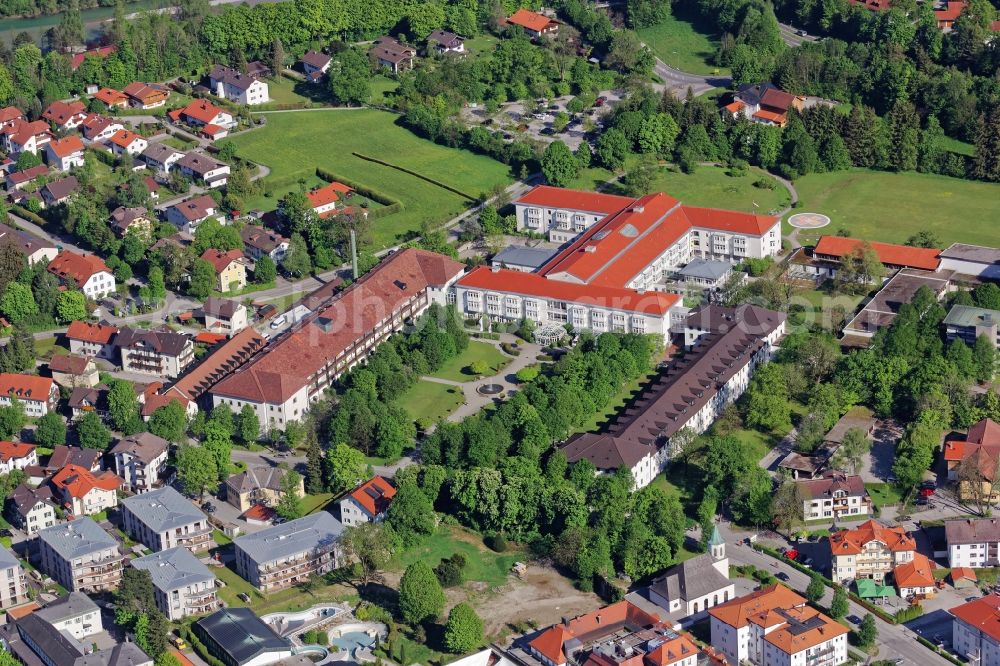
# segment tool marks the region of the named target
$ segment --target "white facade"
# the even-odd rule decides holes
[[[116,291],[116,280],[112,273],[105,271],[98,271],[89,277],[87,281],[80,288],[89,299],[96,300]]]
[[[251,406],[258,417],[262,428],[274,428],[283,429],[287,423],[301,420],[307,410],[310,402],[309,391],[309,386],[304,386],[293,394],[284,403],[278,404],[256,402],[213,394],[213,406],[226,405],[235,413],[239,413],[245,405]],[[321,392],[313,396],[314,401],[319,399]]]
[[[14,457],[7,460],[0,459],[0,474],[8,474],[15,470],[22,470],[29,466],[38,465],[38,460],[36,450],[33,446],[24,456]]]
[[[74,516],[93,515],[118,506],[118,502],[117,491],[94,487],[81,497],[64,496],[64,499],[69,502],[71,506],[70,511]]]
[[[952,651],[961,657],[978,666],[1000,666],[1000,639],[991,635],[955,616],[952,621]],[[979,660],[974,660],[977,656]]]
[[[266,103],[270,101],[268,84],[261,80],[255,80],[245,88],[231,85],[222,81],[218,81],[214,82],[213,90],[218,97],[229,100],[238,104],[252,106]]]
[[[50,394],[41,400],[30,397],[24,395],[16,396],[16,398],[24,409],[26,416],[33,418],[44,416],[49,412],[50,408],[54,409],[57,403],[59,393],[58,388],[53,381],[51,388]],[[11,396],[7,394],[0,394],[0,406],[10,406],[12,402]]]
[[[838,517],[847,516],[866,516],[869,512],[869,505],[865,502],[863,497],[855,496],[849,496],[843,491],[835,491],[833,499],[823,498],[807,499],[803,501],[803,519],[807,521],[825,519],[833,520],[835,511]],[[842,502],[847,505],[842,508],[833,509],[834,503]]]
[[[515,202],[515,213],[517,228],[521,230],[548,235],[550,241],[562,243],[568,242],[607,216],[607,212],[598,212]]]
[[[874,540],[865,544],[861,554],[834,555],[831,571],[833,581],[839,584],[851,580],[862,578],[870,578],[881,582],[890,571],[900,564],[912,561],[915,551],[907,550],[894,552],[881,542]]]
[[[73,168],[82,167],[85,163],[83,150],[79,150],[62,157],[56,155],[51,148],[51,142],[46,149],[46,161],[61,171],[66,172]]]
[[[112,142],[111,146],[112,152],[117,155],[126,154],[130,156],[140,155],[148,146],[148,141],[142,137],[136,136],[126,145],[124,146]]]
[[[156,482],[166,466],[169,451],[165,451],[147,462],[128,451],[120,451],[114,454],[115,467],[117,475],[124,479],[126,484],[133,492],[140,493],[152,490]]]
[[[1000,563],[997,557],[998,549],[1000,549],[1000,541],[992,541],[979,543],[948,544],[949,568],[965,567],[970,568],[984,568],[996,566]]]
[[[754,663],[760,666],[835,666],[847,662],[847,635],[845,634],[830,639],[813,647],[791,654],[770,643],[764,642],[763,661]]]
[[[19,522],[22,523],[18,526],[30,536],[35,535],[39,530],[56,525],[56,518],[54,508],[50,503],[43,501],[38,501]]]
[[[0,564],[0,608],[7,609],[23,603],[28,600],[24,571],[21,565],[9,551],[4,554],[4,562]]]

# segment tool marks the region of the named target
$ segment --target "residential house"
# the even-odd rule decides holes
[[[203,127],[211,125],[231,129],[236,126],[236,122],[232,114],[216,106],[206,99],[194,99],[185,107],[172,112],[180,121],[196,127]]]
[[[102,142],[108,140],[117,132],[125,128],[122,122],[117,119],[97,114],[89,114],[81,125],[81,130],[85,139],[94,142]]]
[[[260,226],[250,225],[245,225],[239,230],[245,246],[245,253],[255,261],[264,256],[269,256],[277,264],[281,262],[289,247],[289,240],[276,232]]]
[[[71,389],[81,387],[95,387],[99,381],[99,375],[97,367],[92,357],[72,354],[61,354],[52,356],[47,365],[55,383],[62,387]]]
[[[50,208],[68,202],[77,191],[79,187],[78,179],[74,176],[69,176],[62,179],[50,182],[41,188],[41,195],[44,206]],[[109,291],[113,291],[114,287],[113,283]]]
[[[955,1],[951,0],[944,3],[943,7],[939,9],[935,9],[934,13],[938,28],[945,32],[950,32],[956,21],[968,4],[965,0]]]
[[[385,69],[394,74],[398,74],[413,68],[413,62],[416,56],[416,49],[388,36],[383,36],[375,40],[373,45],[368,52],[369,56],[375,65]]]
[[[369,522],[381,522],[385,517],[389,506],[396,493],[395,487],[386,479],[380,476],[375,476],[348,493],[338,502],[341,523],[347,527]]]
[[[246,71],[247,75],[259,79],[272,77],[274,73],[269,65],[260,60],[254,60],[248,62],[246,66]]]
[[[111,54],[117,52],[117,46],[112,45],[97,47],[72,54],[70,61],[71,70],[75,72],[84,62],[88,58],[104,59]]]
[[[910,561],[896,566],[893,571],[893,578],[900,597],[906,599],[910,599],[917,596],[923,597],[932,596],[936,593],[936,583],[933,571],[937,566],[921,553],[915,553]]]
[[[158,608],[170,621],[180,621],[186,617],[214,611],[222,606],[216,592],[217,578],[206,566],[187,549],[182,547],[175,547],[132,560],[130,564],[137,569],[148,571],[151,577],[154,589],[154,596]]]
[[[47,622],[57,632],[65,632],[77,640],[98,634],[104,631],[100,607],[86,594],[74,591],[47,604],[42,608],[33,613]]]
[[[25,120],[23,113],[20,109],[12,106],[8,106],[0,108],[0,130],[1,130],[14,125],[18,122]]]
[[[102,459],[103,451],[72,446],[56,445],[45,468],[54,473],[66,466],[71,465],[82,467],[96,474],[100,474],[103,469]]]
[[[21,230],[0,223],[0,247],[11,243],[22,251],[29,265],[34,265],[41,262],[48,264],[58,253],[55,245]]]
[[[46,175],[49,171],[49,166],[42,164],[24,170],[7,173],[5,177],[5,184],[8,192],[20,191],[40,177]]]
[[[312,209],[318,217],[325,218],[336,213],[339,201],[343,198],[347,198],[353,195],[353,189],[341,183],[334,181],[322,187],[306,192],[306,196],[310,203]]]
[[[9,406],[16,399],[23,407],[26,415],[30,418],[37,418],[43,416],[56,408],[59,396],[59,390],[51,378],[32,375],[9,373],[0,373],[0,406]]]
[[[64,631],[60,631],[47,622],[37,612],[21,616],[0,629],[3,642],[21,664],[44,664],[54,666],[153,666],[153,660],[140,649],[135,642],[117,643],[106,649],[94,651],[92,647],[74,639]]]
[[[95,300],[114,292],[116,288],[116,282],[113,274],[101,258],[91,254],[83,255],[64,249],[48,266],[48,271],[56,276],[67,286],[80,289],[89,298]]]
[[[1000,311],[961,305],[953,305],[943,321],[943,325],[947,341],[961,340],[972,347],[979,337],[984,336],[996,348],[1000,348],[1000,330],[998,326],[1000,322]]]
[[[971,600],[948,611],[953,616],[951,650],[965,661],[985,666],[1000,663],[1000,595],[994,593],[989,595]]]
[[[171,486],[164,487],[127,498],[122,501],[122,515],[125,532],[155,551],[161,551],[182,546],[195,554],[204,551],[215,545],[212,538],[213,528],[204,514],[187,499]]]
[[[73,168],[84,166],[84,156],[85,148],[79,136],[75,135],[70,135],[63,138],[53,140],[46,145],[46,162],[60,171],[68,171]]]
[[[433,49],[442,54],[446,54],[450,53],[457,54],[465,54],[464,38],[454,33],[438,29],[433,31],[427,38],[428,47]]]
[[[548,36],[555,37],[559,30],[561,22],[544,15],[520,7],[513,15],[505,19],[507,24],[519,27],[529,36],[533,38],[537,38],[543,36]]]
[[[200,195],[170,206],[166,210],[166,220],[175,225],[182,231],[189,234],[193,234],[201,223],[212,218],[220,220],[214,199],[208,195]]]
[[[571,463],[586,459],[602,474],[615,474],[620,467],[631,470],[636,488],[646,487],[663,470],[675,452],[670,438],[685,429],[700,433],[708,429],[726,407],[734,402],[747,388],[756,369],[771,358],[778,340],[784,336],[786,318],[783,314],[754,306],[743,306],[736,309],[709,306],[690,314],[687,327],[699,326],[700,337],[685,333],[697,343],[682,359],[676,361],[649,386],[633,408],[621,412],[612,424],[600,433],[584,433],[571,437],[561,449]]]
[[[24,570],[21,563],[11,550],[5,547],[0,547],[0,608],[9,609],[29,601],[28,591],[26,583]]]
[[[169,173],[174,164],[184,156],[184,153],[166,144],[157,142],[149,144],[143,152],[141,156],[151,170],[164,174]]]
[[[344,564],[338,543],[344,526],[325,510],[319,512],[237,538],[233,543],[237,573],[262,592],[270,592],[290,587],[315,575],[321,575]]]
[[[464,271],[464,265],[442,255],[410,247],[393,253],[348,288],[338,292],[295,328],[270,345],[267,354],[258,355],[239,370],[211,387],[213,405],[225,404],[236,413],[245,405],[251,405],[257,414],[263,431],[276,427],[283,428],[287,422],[302,420],[309,408],[340,375],[363,361],[369,353],[412,318],[417,317],[433,303],[446,304],[448,289]],[[377,309],[365,304],[381,303]]]
[[[947,544],[949,568],[987,568],[1000,566],[1000,522],[995,518],[970,519],[945,521],[945,536]]]
[[[228,337],[231,337],[249,325],[247,308],[235,300],[211,297],[204,302],[202,309],[205,328],[209,331],[224,334]]]
[[[55,126],[57,130],[64,131],[72,130],[79,126],[87,115],[86,105],[77,99],[69,102],[57,101],[53,102],[42,114],[42,118]]]
[[[94,387],[82,387],[73,389],[67,401],[67,405],[71,411],[71,420],[76,421],[91,412],[95,412],[103,421],[107,421],[109,417],[107,397],[110,390],[106,384],[99,384]]]
[[[308,80],[315,82],[321,79],[327,72],[331,63],[331,57],[327,54],[312,50],[308,50],[300,59],[301,66]]]
[[[125,485],[131,492],[139,494],[151,491],[164,480],[170,444],[167,440],[148,432],[127,436],[117,442],[111,449],[110,454],[114,459],[116,474],[125,481]]]
[[[755,84],[742,84],[733,95],[733,101],[724,107],[725,111],[734,118],[742,116],[758,123],[783,127],[787,122],[788,113],[793,109],[801,111],[805,99],[779,89],[769,82]]]
[[[157,108],[164,105],[169,96],[169,90],[163,86],[156,84],[149,84],[138,82],[133,82],[126,86],[123,91],[125,95],[129,98],[131,105],[136,108],[147,109]]]
[[[958,481],[958,495],[964,501],[979,500],[993,504],[1000,500],[1000,490],[995,482],[998,469],[1000,469],[1000,425],[986,417],[970,427],[966,436],[962,439],[946,439],[944,443],[943,458],[946,464],[948,479],[952,481]],[[972,479],[976,475],[981,479],[978,489]],[[962,473],[964,467],[966,472]]]
[[[69,591],[92,592],[111,591],[117,588],[121,582],[123,556],[117,540],[111,536],[90,517],[86,516],[70,522],[40,530],[38,534],[41,569]]]
[[[71,354],[96,357],[108,360],[113,360],[115,356],[115,350],[112,343],[119,329],[107,323],[95,323],[83,321],[72,321],[67,330],[65,336],[69,343]]]
[[[711,621],[711,644],[732,664],[748,663],[757,666],[789,666],[807,664],[835,666],[847,662],[847,628],[807,604],[805,599],[781,584],[773,584],[709,610]]]
[[[277,634],[272,626],[262,621],[250,608],[223,608],[193,624],[194,633],[205,646],[211,655],[227,666],[264,666],[290,660],[296,649],[291,640]]]
[[[248,511],[252,506],[259,504],[274,506],[279,502],[284,493],[281,483],[286,471],[278,467],[248,466],[246,470],[232,475],[225,481],[225,498],[228,503],[235,507],[242,513]],[[299,489],[299,495],[304,495],[304,484]]]
[[[38,460],[35,446],[21,442],[0,441],[0,474],[8,474],[15,470],[24,470],[26,467],[38,464]]]
[[[120,206],[110,213],[110,225],[119,237],[123,237],[128,233],[137,233],[147,240],[151,239],[154,225],[153,219],[145,207],[124,207]]]
[[[270,102],[268,84],[259,78],[247,74],[243,74],[233,68],[222,65],[216,65],[209,74],[210,86],[213,93],[220,98],[229,100],[238,104],[252,106]]]
[[[34,488],[25,484],[20,484],[12,491],[7,503],[7,510],[6,515],[15,526],[27,533],[29,537],[35,535],[39,530],[56,525],[55,501],[51,490],[47,485]]]
[[[176,161],[176,166],[184,176],[199,182],[210,188],[218,188],[226,184],[231,170],[229,165],[199,152],[191,151]]]
[[[803,520],[831,520],[835,522],[841,519],[867,515],[872,511],[872,502],[867,492],[862,477],[855,475],[849,475],[836,471],[828,471],[821,478],[796,481],[803,498]]]
[[[43,120],[29,122],[21,120],[7,126],[0,130],[4,149],[10,157],[15,158],[22,152],[28,152],[36,154],[53,138],[49,124]]]
[[[122,371],[172,378],[178,377],[194,360],[194,351],[193,344],[189,336],[166,328],[153,330],[126,328],[120,330],[113,344],[119,349]]]
[[[93,99],[102,102],[108,109],[121,108],[126,108],[129,104],[129,96],[122,92],[108,87],[102,87],[93,95]]]
[[[122,479],[109,470],[97,474],[84,467],[70,464],[62,468],[50,478],[50,483],[56,496],[60,497],[63,504],[73,516],[77,517],[98,514],[118,505],[117,492],[122,485]]]
[[[895,568],[912,560],[916,549],[916,542],[901,526],[887,527],[873,520],[869,520],[855,528],[833,533],[827,538],[831,554],[831,578],[836,583],[843,583],[853,580],[870,579],[880,582]]]
[[[725,549],[725,543],[716,527],[709,541],[709,552],[687,560],[669,569],[652,582],[648,590],[650,601],[664,609],[671,617],[699,619],[705,615],[709,609],[729,601],[735,597],[735,586],[729,577],[729,562]]]
[[[112,153],[119,156],[124,155],[133,156],[142,154],[150,144],[145,138],[138,134],[129,130],[121,129],[110,138],[109,142]]]
[[[215,288],[222,292],[238,291],[246,287],[246,261],[241,250],[236,249],[223,252],[219,250],[210,248],[201,255],[201,259],[206,261],[212,265],[217,277]]]

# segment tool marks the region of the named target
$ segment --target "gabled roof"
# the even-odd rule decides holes
[[[317,208],[338,201],[341,195],[353,191],[352,188],[335,181],[322,187],[306,192],[306,196],[313,208]]]
[[[82,287],[94,274],[102,272],[110,273],[110,270],[101,258],[94,255],[87,255],[77,254],[68,250],[62,250],[48,266],[50,272],[63,279],[69,278],[74,280]]]
[[[20,248],[28,257],[40,250],[47,249],[54,249],[56,246],[49,242],[24,231],[10,227],[5,224],[0,223],[0,246],[7,244],[11,244]]]
[[[331,62],[331,57],[327,54],[315,51],[316,50],[308,50],[300,59],[300,61],[313,67],[319,69],[326,67]]]
[[[73,447],[62,445],[57,445],[54,449],[47,464],[51,468],[61,468],[70,465],[75,465],[84,467],[88,469],[93,469],[101,458],[102,452],[94,449],[87,449],[79,447]]]
[[[567,653],[571,649],[612,635],[624,629],[633,632],[660,626],[660,618],[627,600],[623,600],[592,612],[552,626],[542,631],[528,643],[530,647],[558,666],[567,662]]]
[[[883,265],[900,266],[933,271],[938,269],[940,250],[936,249],[921,248],[878,242],[869,243]],[[822,236],[814,249],[814,254],[834,257],[841,260],[864,245],[864,241],[856,239],[833,236]]]
[[[122,479],[110,471],[105,471],[99,475],[84,467],[70,464],[64,467],[51,477],[50,482],[54,487],[63,491],[70,497],[81,499],[94,490],[115,491],[119,489],[123,483]]]
[[[231,489],[238,493],[246,493],[258,489],[267,489],[275,491],[281,491],[281,480],[286,472],[278,467],[256,466],[248,466],[244,471],[231,475],[226,482],[227,489]]]
[[[953,616],[990,637],[995,641],[1000,641],[1000,595],[991,594],[948,610]]]
[[[250,225],[244,225],[240,231],[241,238],[245,245],[252,247],[262,252],[267,253],[271,252],[282,243],[289,243],[288,239],[274,231],[260,226]]]
[[[235,607],[222,609],[196,622],[197,626],[210,637],[227,655],[225,663],[247,664],[260,655],[270,652],[286,652],[292,650],[292,643],[286,638],[280,636],[249,609]]]
[[[235,249],[223,252],[221,250],[209,248],[201,255],[201,259],[210,263],[218,274],[222,273],[231,263],[243,261],[244,257],[242,250]]]
[[[244,306],[235,300],[215,297],[209,297],[204,303],[202,308],[203,314],[217,318],[230,319]]]
[[[395,487],[386,479],[380,476],[375,476],[349,493],[350,497],[361,506],[372,516],[376,516],[385,512],[396,493]]]
[[[200,196],[191,198],[173,205],[170,207],[177,210],[187,221],[191,222],[200,220],[210,215],[210,211],[214,211],[217,205],[210,195],[202,195]]]
[[[220,81],[239,90],[246,90],[259,80],[252,76],[241,73],[235,69],[224,65],[215,65],[209,74],[209,78],[213,81]]]
[[[711,554],[705,553],[676,565],[668,570],[661,576],[654,580],[650,587],[666,598],[671,600],[680,599],[685,601],[697,599],[719,591],[733,584],[728,578],[716,569],[714,560]]]
[[[54,123],[61,126],[71,120],[74,116],[86,113],[86,107],[83,102],[77,101],[66,102],[60,101],[55,101],[44,112],[41,117]]]
[[[13,184],[21,184],[29,182],[42,175],[48,173],[49,168],[46,164],[41,164],[21,171],[14,172],[7,175],[7,180]]]
[[[993,518],[970,519],[960,520],[949,520],[944,523],[946,541],[949,546],[960,544],[971,544],[1000,542],[1000,520]]]
[[[117,51],[117,46],[113,45],[109,45],[92,49],[78,53],[72,55],[70,61],[72,70],[74,71],[80,67],[88,56],[100,58],[104,58]]]
[[[33,487],[22,483],[15,488],[11,494],[11,501],[17,513],[25,518],[38,503],[46,503],[54,506],[53,496],[50,488],[46,486]]]
[[[184,155],[182,151],[161,142],[152,142],[141,153],[142,157],[158,162],[163,163],[176,156],[178,158]]]
[[[156,353],[168,356],[179,356],[190,344],[190,338],[186,334],[166,329],[148,330],[125,327],[121,329],[115,339],[114,345],[119,348],[138,349],[146,349]]]
[[[194,100],[181,110],[181,114],[194,119],[204,124],[210,123],[221,113],[227,113],[204,98]]]
[[[31,454],[36,448],[36,446],[20,442],[0,441],[0,461],[4,462],[8,462],[12,460],[25,458]]]
[[[103,323],[95,323],[84,321],[71,321],[66,333],[67,339],[76,340],[98,344],[108,344],[117,333],[119,329],[117,327]]]
[[[51,372],[55,372],[78,375],[85,373],[93,360],[89,357],[76,355],[74,354],[60,354],[52,357],[48,363],[48,367]]]
[[[732,627],[738,629],[744,627],[752,621],[760,623],[767,614],[775,609],[800,607],[806,603],[805,599],[780,583],[761,588],[750,594],[730,601],[712,608],[708,611],[711,616]]]
[[[522,8],[520,8],[512,15],[507,20],[507,22],[536,32],[541,32],[554,24],[558,26],[559,22],[541,14]]]
[[[893,552],[916,551],[916,545],[915,540],[905,532],[902,526],[886,527],[873,520],[869,520],[855,528],[834,533],[829,536],[829,544],[833,556],[850,555],[860,554],[869,542],[876,541],[883,544]]]
[[[545,185],[538,185],[513,202],[518,205],[531,205],[607,215],[620,211],[633,202],[634,198],[587,191],[573,190]]]
[[[803,491],[806,498],[813,499],[833,498],[835,494],[843,492],[849,497],[867,497],[867,492],[862,478],[857,475],[849,475],[834,471],[830,471],[824,474],[822,478],[801,480],[797,483]]]
[[[227,166],[226,164],[199,152],[193,151],[183,156],[180,160],[177,161],[177,165],[190,170],[194,173],[200,175]]]
[[[24,118],[23,112],[18,108],[11,106],[0,108],[0,124],[10,123],[16,120]]]
[[[109,140],[112,143],[122,148],[128,148],[133,143],[138,140],[145,140],[142,136],[129,130],[121,129],[116,132]]]
[[[428,43],[435,42],[445,48],[455,48],[461,45],[464,41],[462,37],[454,33],[438,29],[431,32],[427,39]]]
[[[911,561],[896,566],[892,571],[897,588],[930,587],[936,585],[932,570],[936,567],[927,557],[919,553],[915,553]]]
[[[105,104],[106,106],[111,107],[127,102],[128,96],[122,92],[112,88],[106,87],[102,87],[98,92],[94,94],[93,98]]]
[[[68,176],[68,177],[55,181],[50,182],[43,188],[54,201],[61,201],[71,195],[78,189],[79,184],[76,176]],[[104,266],[103,261],[99,265]]]
[[[130,97],[143,103],[148,97],[167,97],[170,93],[161,86],[154,84],[150,84],[139,82],[134,82],[129,84],[124,88],[123,92]]]
[[[783,625],[765,634],[764,641],[776,647],[786,654],[792,655],[799,654],[808,649],[819,646],[837,637],[846,635],[849,629],[812,607],[802,606],[789,609],[782,609],[776,613],[784,621]]]
[[[146,432],[127,436],[114,445],[110,451],[112,455],[126,453],[146,464],[148,464],[169,450],[170,442],[154,434]]]
[[[32,375],[9,373],[0,373],[0,395],[13,396],[23,400],[48,401],[53,385],[52,378]]]
[[[48,149],[60,159],[65,158],[84,151],[84,146],[79,136],[75,135],[70,135],[63,138],[51,141],[48,145]]]

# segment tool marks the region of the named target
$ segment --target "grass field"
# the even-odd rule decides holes
[[[496,553],[485,547],[478,536],[461,528],[441,525],[433,536],[427,539],[418,547],[407,549],[396,556],[390,566],[390,570],[401,571],[419,559],[434,568],[442,559],[449,557],[455,553],[461,553],[466,559],[465,579],[469,582],[484,582],[491,586],[495,586],[504,584],[514,562],[523,558],[524,554],[512,549],[504,553]]]
[[[902,497],[898,489],[895,485],[883,483],[866,483],[865,487],[875,506],[880,508],[886,505],[895,505],[901,503]]]
[[[915,173],[893,173],[853,170],[853,171],[808,175],[795,182],[802,204],[798,210],[828,214],[832,223],[821,230],[823,234],[833,235],[843,228],[854,237],[888,242],[901,243],[918,231],[925,230],[934,233],[943,247],[955,242],[992,246],[1000,245],[1000,227],[994,223],[1000,216],[1000,185]],[[785,224],[785,234],[792,230]]]
[[[703,166],[697,168],[693,174],[687,174],[673,167],[661,167],[650,188],[651,192],[665,192],[678,199],[687,205],[720,208],[766,214],[786,207],[790,199],[786,189],[762,171],[751,169],[746,176],[729,176],[726,169],[722,167]],[[761,179],[774,183],[774,190],[755,187],[753,183]]]
[[[660,24],[639,30],[638,34],[645,44],[662,60],[670,66],[685,72],[697,74],[728,74],[728,69],[719,67],[713,64],[713,59],[719,44],[719,37],[702,31],[693,23],[671,15]]]
[[[942,149],[962,155],[972,157],[975,153],[975,145],[953,138],[944,136],[937,142],[937,146]]]
[[[371,100],[373,104],[379,105],[383,104],[387,101],[386,97],[387,93],[394,92],[398,87],[398,82],[386,76],[380,74],[372,77],[371,84]]]
[[[657,372],[652,372],[636,379],[625,385],[611,401],[606,409],[592,415],[585,423],[575,430],[575,432],[596,432],[615,416],[622,408],[640,392],[642,388],[656,376]]]
[[[465,400],[461,388],[453,386],[420,380],[403,395],[400,403],[412,419],[434,423],[450,414]]]
[[[497,185],[512,182],[508,168],[495,160],[466,151],[436,145],[395,124],[397,115],[376,110],[360,109],[268,114],[266,126],[233,138],[241,156],[267,165],[273,170],[264,183],[297,188],[296,179],[315,177],[315,168],[320,167],[374,189],[402,202],[404,210],[377,220],[372,224],[375,249],[391,246],[408,233],[419,230],[422,222],[443,223],[466,208],[471,203],[465,198],[412,175],[356,157],[354,151],[395,164],[439,181],[475,197]],[[266,207],[273,210],[278,200],[272,197]],[[247,207],[263,204],[254,200]]]
[[[301,499],[301,506],[303,515],[313,513],[325,507],[333,497],[333,493],[320,493],[313,495],[307,495]]]
[[[488,343],[476,341],[470,341],[467,349],[461,354],[445,362],[439,370],[431,375],[438,378],[461,382],[473,381],[477,377],[466,372],[466,368],[473,363],[479,361],[484,361],[490,366],[491,370],[486,376],[491,376],[498,373],[502,367],[506,366],[511,360],[500,352],[494,345]]]

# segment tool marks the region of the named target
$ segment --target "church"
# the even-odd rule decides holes
[[[648,590],[651,601],[667,611],[670,616],[695,620],[704,617],[709,609],[735,598],[735,585],[729,578],[729,563],[726,554],[726,545],[716,526],[709,541],[709,552],[678,564],[653,581]]]

